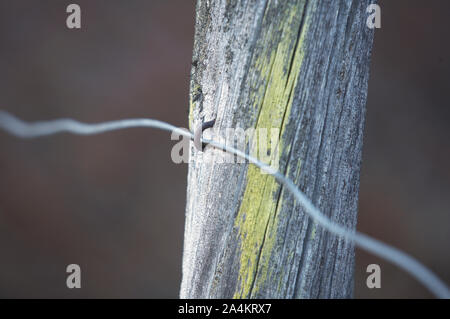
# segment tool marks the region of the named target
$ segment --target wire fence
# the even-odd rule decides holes
[[[421,283],[438,298],[450,299],[450,289],[442,280],[427,267],[413,257],[398,249],[362,233],[342,226],[334,222],[321,212],[294,183],[294,182],[268,165],[238,149],[224,145],[213,140],[202,139],[202,142],[223,150],[228,153],[236,155],[255,165],[266,172],[274,176],[295,198],[302,206],[307,214],[322,227],[328,231],[353,243],[363,249],[386,260],[391,262],[410,274]],[[153,119],[128,119],[92,124],[82,123],[72,119],[61,119],[31,123],[25,122],[6,112],[0,110],[0,128],[12,135],[22,138],[33,138],[65,132],[81,135],[92,135],[117,130],[138,127],[145,127],[158,129],[175,133],[193,140],[195,135],[188,131],[165,122]]]

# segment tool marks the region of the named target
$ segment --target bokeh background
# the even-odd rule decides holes
[[[155,298],[177,298],[181,277],[181,260],[183,240],[187,165],[175,165],[170,158],[172,142],[168,133],[145,129],[134,129],[89,137],[60,135],[33,140],[19,140],[0,131],[0,297],[21,298],[136,297]],[[11,112],[26,120],[43,120],[66,117],[92,122],[134,117],[152,117],[186,127],[189,76],[193,42],[195,0],[94,0],[76,0],[82,9],[82,30],[68,30],[65,25],[65,7],[74,1],[39,0],[0,0],[0,108]],[[450,284],[450,27],[448,23],[449,0],[397,0],[380,2],[382,9],[382,28],[376,31],[370,79],[361,184],[358,229],[394,245],[417,257]],[[432,296],[410,276],[388,263],[357,249],[355,292],[357,298],[427,298]],[[378,263],[382,271],[382,289],[369,290],[365,285],[367,264]],[[80,264],[82,271],[82,289],[67,289],[65,268],[70,263]]]

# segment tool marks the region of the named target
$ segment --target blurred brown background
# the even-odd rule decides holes
[[[187,166],[174,164],[170,158],[172,142],[168,133],[145,129],[135,129],[88,137],[73,136],[65,134],[33,140],[19,140],[0,131],[0,297],[158,297],[177,297],[180,282]],[[0,0],[0,107],[26,120],[43,120],[66,117],[92,122],[134,117],[152,117],[186,127],[189,73],[193,41],[195,1],[105,0],[58,1],[54,0]],[[450,284],[450,126],[450,27],[447,20],[450,4],[447,0],[382,1],[382,28],[376,32],[369,92],[360,198],[359,229],[396,246],[417,257]],[[372,298],[430,297],[429,293],[407,274],[388,263],[357,249],[355,297]],[[65,27],[66,6],[74,1],[82,7],[82,30],[70,30]],[[382,271],[382,289],[370,290],[365,287],[366,268],[369,263],[379,263]],[[82,289],[67,290],[65,267],[72,263],[80,264],[82,271]]]

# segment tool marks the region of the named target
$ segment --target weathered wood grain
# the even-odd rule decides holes
[[[252,0],[198,0],[196,12],[196,27],[191,79],[190,113],[189,118],[191,128],[215,118],[214,136],[220,136],[228,128],[280,128],[279,169],[290,177],[324,213],[338,223],[354,229],[356,224],[359,178],[368,78],[373,31],[366,27],[366,7],[374,1],[364,0]],[[290,195],[270,176],[247,164],[206,163],[204,158],[219,155],[209,147],[202,153],[192,147],[189,166],[182,282],[180,296],[186,298],[351,298],[353,290],[354,247],[324,230],[308,217]]]

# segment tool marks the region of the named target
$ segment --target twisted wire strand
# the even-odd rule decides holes
[[[408,273],[421,283],[438,298],[450,299],[450,289],[441,279],[428,268],[413,257],[398,249],[362,233],[342,226],[334,222],[320,211],[294,183],[293,181],[274,169],[242,151],[229,146],[223,145],[213,140],[202,139],[202,142],[245,159],[273,176],[289,191],[302,206],[305,212],[322,227],[328,231],[353,243],[363,249],[386,260],[391,262]],[[6,112],[0,110],[0,128],[12,135],[22,138],[32,138],[64,132],[82,135],[92,135],[117,130],[136,127],[143,127],[154,128],[176,133],[194,140],[194,134],[188,131],[165,122],[153,119],[128,119],[92,124],[83,123],[70,119],[61,119],[29,123],[25,122]]]

